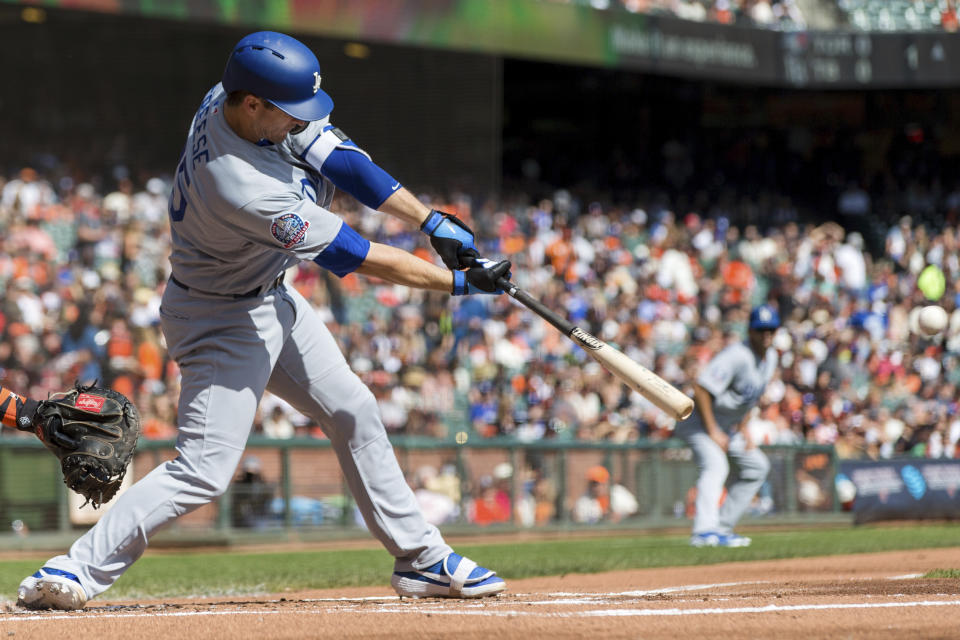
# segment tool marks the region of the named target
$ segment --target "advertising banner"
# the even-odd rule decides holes
[[[620,9],[596,10],[587,4],[509,0],[389,0],[327,0],[312,2],[292,0],[65,0],[0,0],[0,4],[14,4],[131,15],[168,20],[201,21],[337,38],[595,66],[627,68],[663,74],[730,81],[744,84],[825,89],[940,87],[960,86],[960,36],[943,32],[784,31],[677,19],[671,15],[634,13]]]
[[[838,493],[855,490],[852,507],[856,523],[895,519],[925,519],[960,518],[960,460],[944,459],[902,459],[883,461],[867,461],[841,460],[837,481]]]

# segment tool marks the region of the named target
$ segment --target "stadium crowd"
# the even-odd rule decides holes
[[[960,381],[960,267],[957,228],[919,224],[906,215],[889,227],[884,248],[873,258],[860,237],[834,223],[804,224],[783,201],[771,226],[731,224],[741,217],[717,207],[675,213],[658,198],[629,207],[586,201],[564,190],[537,202],[520,194],[495,202],[472,203],[467,196],[420,196],[436,207],[457,213],[477,230],[484,254],[512,259],[514,282],[686,391],[702,365],[729,340],[740,339],[750,306],[767,300],[778,307],[785,324],[774,338],[782,368],[748,425],[758,441],[773,444],[805,441],[835,445],[841,457],[959,456],[960,438],[957,386]],[[648,402],[619,383],[554,330],[506,296],[457,298],[387,285],[350,274],[341,281],[308,264],[288,275],[330,324],[352,366],[374,390],[390,432],[452,439],[460,430],[473,437],[629,441],[670,438],[673,423]],[[159,326],[159,299],[168,277],[167,183],[157,176],[144,180],[141,190],[122,172],[111,190],[62,176],[55,180],[26,167],[0,182],[0,363],[4,385],[37,398],[96,378],[133,398],[145,417],[145,437],[164,439],[175,435],[178,371],[166,355]],[[339,196],[333,207],[367,237],[402,246],[433,260],[424,235],[392,218],[360,208],[352,198]],[[949,329],[941,336],[926,339],[911,329],[911,310],[926,302],[915,281],[927,265],[938,265],[946,275],[947,293],[938,301],[952,314]],[[322,431],[279,399],[266,397],[254,428],[268,437],[320,436]]]
[[[806,25],[802,12],[796,0],[551,0],[549,1],[580,4],[601,10],[625,10],[630,12],[656,15],[665,14],[692,21],[755,26],[788,30],[803,29]]]
[[[864,31],[916,31],[939,30],[954,32],[959,28],[956,0],[809,0],[805,3],[797,0],[548,0],[554,2],[575,3],[601,10],[619,10],[654,15],[668,15],[691,21],[766,28],[787,31],[811,29],[822,30],[834,29]]]

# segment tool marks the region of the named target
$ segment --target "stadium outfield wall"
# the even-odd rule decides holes
[[[455,479],[456,508],[438,523],[451,530],[476,532],[477,525],[488,530],[570,530],[582,527],[653,529],[688,528],[697,473],[690,451],[678,440],[625,443],[540,441],[526,442],[503,438],[458,442],[396,435],[390,438],[404,473],[415,486],[426,470],[452,469]],[[181,518],[173,528],[181,539],[237,530],[292,532],[321,535],[361,533],[359,519],[329,440],[316,438],[272,439],[251,437],[234,483],[223,497]],[[38,441],[24,438],[0,438],[0,522],[22,522],[29,531],[39,534],[62,533],[93,523],[101,514],[85,507],[64,486],[57,462]],[[771,461],[771,475],[745,522],[755,525],[849,523],[852,519],[835,496],[834,481],[840,463],[832,446],[806,444],[764,446]],[[624,489],[636,503],[619,517],[581,520],[575,516],[577,500],[588,493],[591,470],[601,466],[608,470],[610,480]],[[175,454],[174,441],[140,440],[131,473],[135,481]],[[481,515],[472,505],[489,497],[485,490],[491,483],[507,506],[495,517]],[[33,541],[0,532],[0,548],[43,543],[43,536]],[[451,491],[449,482],[440,482],[433,493]],[[254,460],[257,478],[251,482],[247,469]],[[436,499],[419,497],[436,507]]]
[[[960,86],[960,38],[945,32],[906,32],[894,33],[781,31],[693,22],[667,16],[596,10],[586,6],[525,0],[438,0],[428,3],[411,0],[335,0],[311,3],[282,0],[255,2],[204,0],[33,0],[0,0],[33,11],[33,19],[42,19],[43,7],[133,15],[145,18],[218,23],[225,26],[273,29],[300,34],[521,58],[630,69],[686,77],[725,80],[737,83],[817,89],[948,87]]]

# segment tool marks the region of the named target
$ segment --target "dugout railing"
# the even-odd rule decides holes
[[[510,439],[473,439],[462,444],[425,438],[393,437],[393,443],[402,469],[414,487],[425,478],[436,477],[430,486],[451,495],[455,511],[439,525],[446,531],[566,530],[583,527],[688,528],[697,473],[690,450],[677,440],[620,444],[556,441],[523,442]],[[301,438],[280,440],[252,437],[230,490],[221,499],[181,518],[161,538],[170,541],[209,536],[291,533],[301,537],[362,534],[362,526],[329,440]],[[0,439],[0,522],[15,539],[50,532],[72,532],[89,525],[93,518],[88,509],[81,511],[62,483],[57,463],[38,441],[17,437]],[[804,444],[763,447],[772,463],[769,477],[743,522],[778,524],[848,520],[834,489],[838,463],[833,447]],[[596,477],[598,467],[604,467],[611,483],[621,485],[636,502],[634,513],[578,521],[577,501],[590,491],[590,477]],[[133,480],[176,455],[173,441],[140,441],[133,466]],[[425,508],[436,512],[437,501],[428,501]]]

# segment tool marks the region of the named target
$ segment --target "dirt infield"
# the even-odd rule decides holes
[[[100,640],[175,638],[442,638],[665,638],[775,638],[779,640],[821,638],[955,638],[960,636],[960,581],[920,579],[919,575],[933,569],[960,568],[960,548],[955,548],[616,572],[509,581],[509,592],[498,597],[475,601],[397,599],[388,587],[306,592],[224,599],[173,599],[148,603],[96,600],[82,612],[28,612],[7,604],[0,618],[0,636],[18,638],[88,637]]]

